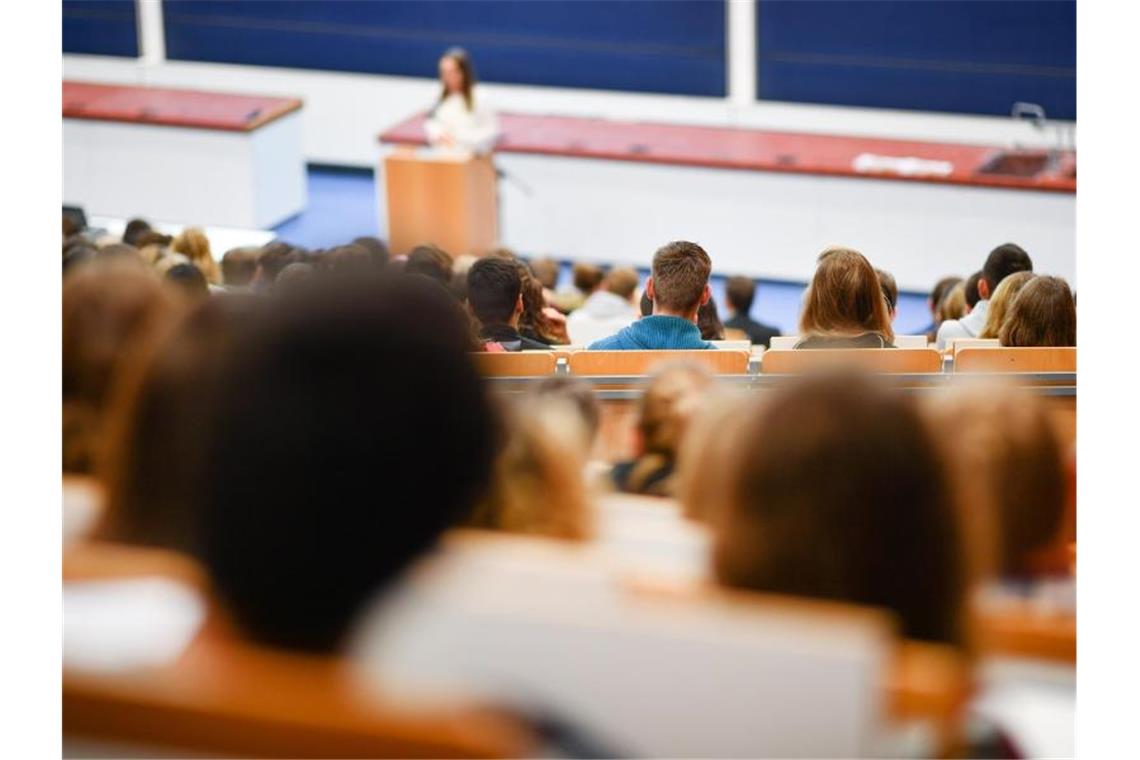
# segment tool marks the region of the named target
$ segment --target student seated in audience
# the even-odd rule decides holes
[[[298,261],[289,264],[279,273],[274,284],[274,293],[286,293],[306,286],[319,271],[311,264],[304,262]],[[370,260],[365,266],[371,266]]]
[[[91,473],[102,454],[105,411],[124,364],[152,335],[177,316],[182,302],[150,272],[139,264],[113,260],[96,260],[68,272],[62,290],[62,422],[63,468],[65,472]]]
[[[644,290],[653,304],[652,315],[643,317],[611,336],[590,344],[589,348],[595,350],[712,349],[713,345],[702,339],[697,323],[698,311],[711,297],[708,281],[711,271],[711,260],[706,252],[697,244],[685,241],[675,241],[663,246],[654,255],[651,274]]]
[[[567,328],[571,342],[577,345],[586,345],[619,331],[633,322],[638,317],[632,301],[638,284],[638,276],[636,270],[626,267],[611,269],[606,275],[600,287],[587,298],[580,308],[573,311],[567,319]]]
[[[604,280],[605,274],[602,268],[593,264],[581,262],[574,264],[572,270],[572,282],[554,293],[553,305],[564,313],[568,314],[579,308],[592,293],[598,289]]]
[[[725,328],[720,319],[715,300],[711,298],[698,308],[698,318],[697,323],[702,339],[709,341],[721,341],[725,339]]]
[[[985,325],[989,298],[1004,279],[1011,274],[1022,271],[1033,271],[1032,260],[1022,248],[1012,243],[1007,243],[994,248],[987,258],[982,270],[982,276],[978,281],[978,291],[980,299],[970,313],[958,319],[949,318],[940,325],[937,336],[938,349],[945,349],[950,340],[956,338],[976,338]]]
[[[107,435],[107,457],[99,471],[107,493],[105,513],[97,531],[99,538],[111,541],[170,549],[190,553],[194,550],[196,504],[189,498],[195,487],[193,465],[201,449],[201,419],[208,413],[209,397],[208,390],[217,369],[218,359],[246,319],[252,317],[259,302],[250,296],[224,294],[204,301],[151,339],[148,346],[125,365],[110,408]]]
[[[725,292],[730,318],[724,322],[725,328],[744,331],[753,345],[762,345],[766,348],[770,347],[771,338],[781,334],[780,329],[753,320],[750,315],[756,292],[756,284],[750,277],[734,276],[727,280]]]
[[[309,262],[292,262],[296,263],[312,263],[327,271],[334,272],[356,272],[363,273],[376,268],[376,259],[366,247],[353,243],[335,246],[320,254],[312,257],[313,261]],[[281,274],[285,274],[283,269]]]
[[[468,514],[488,484],[494,452],[494,419],[487,393],[467,352],[467,325],[461,309],[447,292],[423,278],[330,275],[308,288],[271,299],[225,350],[203,424],[202,456],[193,497],[201,508],[199,551],[221,601],[242,632],[266,644],[326,653],[340,647],[361,607],[389,584],[410,561],[428,549],[443,531]]]
[[[936,283],[928,298],[928,309],[932,318],[932,323],[921,332],[927,335],[929,342],[935,342],[937,330],[941,323],[941,303],[946,294],[961,281],[961,277],[952,276],[943,278]]]
[[[128,245],[138,247],[140,241],[145,234],[152,231],[152,227],[146,220],[139,218],[135,218],[128,221],[125,226],[122,238],[122,242]]]
[[[960,645],[964,640],[962,607],[965,587],[960,531],[939,452],[912,398],[855,375],[812,376],[749,401],[739,413],[738,442],[728,469],[727,502],[709,517],[714,531],[713,565],[716,577],[725,586],[883,607],[897,614],[903,636]]]
[[[558,395],[529,393],[522,399],[504,398],[499,405],[505,439],[497,455],[490,487],[464,524],[471,527],[563,539],[582,540],[593,534],[592,513],[587,499],[585,473],[591,442],[576,403]]]
[[[1072,517],[1073,472],[1067,467],[1063,445],[1047,404],[1041,397],[1013,387],[993,386],[966,390],[925,398],[925,410],[934,425],[955,432],[941,444],[954,476],[955,493],[963,525],[970,535],[972,574],[976,577],[995,577],[1014,581],[1030,577],[1042,570],[1055,570],[1067,511],[1074,529]]]
[[[386,266],[390,258],[390,253],[388,248],[384,241],[372,236],[361,236],[352,240],[351,244],[364,248],[369,253],[374,267],[378,269]]]
[[[516,260],[515,265],[519,266],[524,308],[519,320],[519,333],[527,339],[548,345],[569,344],[566,322],[568,318],[556,309],[546,304],[542,285],[532,274],[528,266],[523,262]]]
[[[223,281],[221,270],[212,255],[208,239],[202,230],[196,227],[185,228],[171,243],[171,249],[175,252],[184,254],[201,272],[210,285],[221,285]]]
[[[209,297],[210,293],[209,285],[206,278],[198,267],[191,263],[181,263],[173,266],[167,270],[163,276],[165,280],[176,286],[184,295],[193,300],[203,299]]]
[[[585,443],[587,451],[592,450],[600,429],[601,419],[601,407],[591,385],[580,379],[562,375],[552,375],[544,378],[531,388],[531,394],[540,404],[549,399],[568,404],[577,411],[582,430],[586,437]]]
[[[473,315],[480,323],[479,336],[486,350],[501,350],[512,351],[549,349],[549,345],[522,336],[518,329],[519,321],[524,309],[522,290],[522,280],[517,263],[512,260],[486,257],[474,263],[468,272],[467,285],[468,305]]]
[[[1008,314],[1001,327],[998,336],[1002,346],[1015,347],[1063,347],[1076,345],[1076,315],[1075,300],[1067,282],[1062,278],[1042,275],[1034,278],[1024,285],[1008,307]]]
[[[990,297],[987,309],[987,316],[985,325],[977,337],[983,339],[998,339],[1001,327],[1008,313],[1009,306],[1025,284],[1034,277],[1034,273],[1026,271],[1013,274],[1005,278]]]
[[[421,245],[415,247],[409,254],[404,267],[404,274],[421,274],[432,278],[444,286],[449,286],[451,281],[453,262],[452,256],[435,245]]]
[[[548,306],[555,306],[555,293],[559,277],[560,267],[557,261],[549,257],[531,260],[529,266],[533,276],[541,283],[545,301]]]
[[[878,348],[893,347],[894,334],[877,272],[860,252],[845,248],[831,248],[821,254],[814,277],[807,291],[800,319],[801,340],[794,347],[798,349],[835,348]]]
[[[676,469],[678,453],[691,419],[698,413],[713,387],[714,377],[701,366],[683,363],[665,366],[654,374],[640,399],[638,411],[636,453],[634,459],[614,466],[612,476],[615,487],[621,491],[659,496],[674,496],[676,489]]]
[[[961,280],[949,289],[940,302],[937,319],[939,326],[948,321],[960,319],[968,314],[965,297],[965,281]]]
[[[288,264],[305,260],[305,251],[284,241],[276,240],[265,245],[258,256],[257,261],[257,269],[251,285],[256,290],[270,290],[278,275]]]
[[[981,299],[978,284],[983,274],[981,270],[979,270],[970,275],[965,281],[964,293],[965,307],[965,314],[971,313]]]
[[[257,269],[257,260],[260,249],[254,246],[244,246],[231,249],[224,254],[221,263],[223,282],[227,290],[234,291],[244,290],[250,286]]]
[[[876,268],[875,271],[879,279],[882,294],[887,303],[889,321],[893,324],[897,315],[897,308],[899,292],[895,279],[889,272]]]

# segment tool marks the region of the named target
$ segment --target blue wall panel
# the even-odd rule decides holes
[[[971,1],[953,0],[858,0],[815,2],[757,0],[758,98],[774,100],[1001,115],[1008,115],[1013,102],[1020,100],[1041,103],[1050,117],[1073,119],[1076,115],[1076,3],[1066,0]]]
[[[480,79],[494,82],[715,96],[725,95],[725,8],[721,0],[670,2],[603,1],[591,0],[456,2],[345,2],[341,0],[278,2],[164,0],[167,56],[173,59],[427,77],[435,77],[438,57],[449,45],[460,45],[470,50]]]
[[[62,0],[62,52],[71,53],[134,57],[139,56],[139,47],[135,0]]]

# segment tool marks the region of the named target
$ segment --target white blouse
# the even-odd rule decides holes
[[[499,134],[499,128],[497,116],[492,110],[484,106],[473,92],[473,109],[469,110],[461,93],[453,93],[444,98],[436,107],[425,123],[425,130],[428,141],[434,146],[441,145],[443,138],[450,135],[456,147],[478,153],[486,153],[490,152]]]

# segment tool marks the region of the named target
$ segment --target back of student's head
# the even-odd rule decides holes
[[[179,263],[166,270],[163,276],[164,280],[171,284],[187,297],[193,300],[203,299],[209,295],[209,287],[206,277],[198,267],[191,263]]]
[[[875,271],[879,279],[882,294],[887,303],[889,316],[895,314],[897,307],[899,294],[899,290],[895,278],[889,272],[876,268]]]
[[[939,303],[936,314],[936,321],[940,323],[947,320],[959,319],[966,314],[965,287],[965,281],[959,281],[947,291]]]
[[[1013,273],[1023,271],[1033,271],[1033,264],[1027,252],[1019,246],[1013,243],[1005,243],[993,249],[988,256],[982,270],[982,277],[988,286],[988,293],[992,294],[1003,279]]]
[[[182,551],[192,551],[197,506],[192,499],[194,462],[201,452],[201,418],[207,413],[218,357],[258,302],[251,296],[223,295],[204,301],[151,339],[146,348],[126,364],[111,407],[107,433],[108,453],[99,470],[107,491],[107,505],[99,532],[101,537],[112,541],[155,546]]]
[[[964,584],[959,527],[938,450],[911,398],[854,374],[808,376],[751,402],[744,408],[725,508],[714,513],[714,567],[717,578],[728,586],[883,607],[896,612],[906,637],[958,643],[962,641],[961,612]]]
[[[111,260],[91,262],[70,272],[64,282],[62,297],[62,384],[63,406],[63,455],[65,471],[89,472],[99,454],[105,408],[124,362],[177,313],[179,303],[148,270],[139,266]]]
[[[978,335],[980,339],[998,339],[1001,327],[1004,323],[1010,307],[1014,299],[1023,287],[1037,275],[1027,271],[1015,273],[1005,278],[992,294],[988,302],[985,325]]]
[[[496,459],[491,485],[464,524],[472,527],[564,539],[586,539],[592,532],[592,513],[587,499],[584,472],[589,450],[580,412],[572,401],[554,394],[530,395],[526,400],[503,398],[499,406],[503,440]]]
[[[959,283],[962,282],[962,278],[955,276],[949,276],[941,279],[936,283],[930,294],[929,305],[932,313],[936,316],[942,300],[949,291]]]
[[[282,270],[291,263],[304,260],[303,251],[284,241],[275,240],[262,247],[257,259],[257,279],[260,285],[267,286],[271,285]]]
[[[445,286],[450,284],[453,262],[453,258],[446,252],[434,245],[422,245],[414,248],[409,254],[404,269],[404,274],[418,274],[425,275],[434,279]]]
[[[538,404],[550,401],[558,401],[567,403],[576,411],[582,424],[582,428],[587,438],[587,450],[591,449],[599,431],[601,420],[601,410],[599,402],[592,387],[581,379],[563,375],[552,375],[544,378],[531,388],[530,395]]]
[[[224,254],[221,263],[224,284],[229,287],[245,287],[251,284],[257,268],[257,262],[260,249],[252,246],[245,246],[231,249]]]
[[[655,253],[652,264],[652,273],[654,294],[653,299],[656,306],[677,311],[687,311],[697,308],[708,283],[712,265],[710,257],[700,245],[686,241],[674,241],[663,246]]]
[[[958,390],[926,399],[927,412],[935,425],[948,433],[942,444],[955,474],[955,491],[962,519],[970,534],[973,566],[977,575],[1024,576],[1032,571],[1035,560],[1060,538],[1067,504],[1067,472],[1061,439],[1044,399],[1016,387],[989,385]]]
[[[203,513],[199,549],[220,596],[241,628],[258,640],[287,647],[326,651],[340,647],[358,610],[413,559],[428,548],[447,527],[468,513],[488,481],[494,441],[494,421],[484,389],[467,352],[468,336],[461,308],[445,290],[426,278],[331,275],[316,286],[274,298],[225,353],[215,397],[206,420],[199,497]]]
[[[368,253],[375,268],[380,268],[386,266],[390,259],[390,252],[385,242],[373,236],[362,236],[354,239],[351,243],[365,249]]]
[[[1000,329],[998,336],[1002,346],[1017,347],[1063,347],[1076,345],[1076,315],[1075,300],[1067,282],[1062,278],[1050,276],[1037,276],[1025,284],[1008,306],[1007,315]]]
[[[893,341],[893,332],[887,307],[878,276],[869,261],[858,251],[845,248],[831,248],[821,254],[817,268],[807,292],[799,328],[802,335],[848,335],[869,332],[878,333]]]
[[[725,290],[726,299],[731,310],[739,315],[747,317],[751,311],[756,289],[755,283],[751,278],[743,276],[734,276],[727,279]]]
[[[477,319],[484,324],[503,324],[508,322],[514,313],[521,291],[522,283],[518,265],[512,260],[496,258],[483,258],[473,264],[468,272],[467,279],[467,296],[470,307]]]
[[[559,275],[560,269],[559,263],[550,257],[531,260],[530,267],[534,275],[541,283],[544,288],[552,290],[556,287]]]
[[[152,230],[151,225],[146,220],[139,218],[135,218],[128,221],[125,226],[122,238],[123,243],[137,247],[142,236]]]
[[[617,267],[609,271],[605,276],[602,286],[604,290],[631,302],[639,282],[639,277],[636,270],[630,267]]]
[[[978,285],[984,274],[979,270],[970,275],[966,280],[964,293],[965,301],[967,308],[972,310],[981,299]]]
[[[222,284],[222,273],[217,263],[213,258],[208,238],[200,227],[187,227],[171,243],[171,250],[187,256],[190,260],[202,273],[210,284]]]
[[[605,272],[601,267],[587,263],[575,263],[572,269],[572,274],[574,286],[583,293],[587,294],[591,293],[599,287],[603,281],[605,276]]]

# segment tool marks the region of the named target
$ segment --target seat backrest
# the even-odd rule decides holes
[[[741,340],[735,339],[728,339],[724,340],[714,340],[710,341],[717,349],[726,350],[736,350],[751,351],[752,345],[751,341],[746,339]]]
[[[998,348],[963,348],[954,354],[954,372],[1077,372],[1077,349],[1073,347],[1000,347]]]
[[[862,756],[874,753],[873,739],[887,700],[879,685],[888,666],[891,631],[887,617],[869,610],[778,599],[727,600],[723,594],[647,594],[624,588],[603,565],[551,559],[539,566],[510,567],[500,554],[487,554],[474,573],[463,561],[416,576],[423,587],[405,586],[363,629],[364,648],[357,653],[378,683],[392,696],[424,696],[435,690],[463,692],[475,700],[536,706],[569,719],[602,742],[608,756]]]
[[[168,756],[192,755],[268,757],[502,757],[533,754],[533,737],[519,722],[461,705],[416,708],[382,703],[363,695],[343,659],[296,655],[239,641],[219,610],[211,603],[204,625],[195,625],[191,641],[182,640],[177,653],[143,664],[137,655],[108,664],[108,644],[122,648],[121,642],[107,641],[108,625],[94,631],[90,620],[101,612],[90,608],[95,585],[121,609],[124,589],[134,586],[179,583],[187,594],[198,579],[196,562],[168,552],[95,543],[68,552],[65,558],[65,642],[72,650],[97,648],[102,665],[94,669],[92,658],[65,658],[62,695],[64,745],[94,745],[126,757],[160,749]],[[129,618],[147,621],[163,609],[127,610]],[[169,625],[160,625],[153,634],[172,639],[176,633]],[[153,602],[155,595],[143,593],[136,598]],[[71,603],[85,595],[83,610]],[[86,641],[69,640],[72,635],[86,636]]]
[[[995,348],[1000,347],[1000,340],[996,339],[970,338],[953,338],[947,341],[947,349],[951,354],[956,355],[959,350],[966,348]]]
[[[580,351],[569,355],[568,366],[571,374],[597,376],[624,376],[649,374],[657,365],[667,362],[685,361],[700,364],[715,374],[747,374],[750,352],[742,350],[662,350],[658,351]]]
[[[780,349],[793,349],[800,339],[799,335],[785,335],[783,336],[774,336],[770,339],[769,350]]]
[[[926,335],[894,335],[893,345],[899,348],[926,348],[929,342]]]
[[[521,352],[477,352],[471,354],[479,372],[485,377],[520,377],[549,375],[554,374],[557,362],[555,353],[548,351],[523,351]]]
[[[928,348],[882,349],[775,349],[764,352],[760,370],[764,374],[797,374],[825,367],[839,366],[852,366],[876,373],[905,374],[940,373],[942,366],[942,356],[937,350]]]

